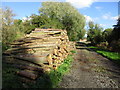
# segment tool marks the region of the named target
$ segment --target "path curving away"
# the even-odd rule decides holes
[[[79,46],[77,46],[77,53],[75,54],[75,58],[72,64],[71,71],[63,77],[62,82],[60,82],[59,87],[64,88],[120,88],[120,67],[117,67],[115,63],[112,62],[106,58],[100,55],[95,52],[88,49],[87,48],[84,44],[79,43],[78,42]]]

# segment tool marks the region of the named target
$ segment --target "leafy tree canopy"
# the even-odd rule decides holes
[[[57,19],[61,24],[62,22],[63,28],[61,29],[66,29],[68,33],[69,39],[75,41],[81,39],[79,38],[83,38],[80,36],[85,36],[80,34],[83,34],[80,32],[84,31],[85,21],[85,17],[81,14],[70,4],[66,2],[43,2],[42,5],[43,7],[39,9],[40,15],[45,15],[52,19]]]
[[[103,28],[98,25],[100,24],[94,24],[94,22],[90,21],[89,24],[89,29],[87,35],[87,39],[89,42],[90,40],[92,44],[96,44],[100,43],[103,39],[102,38],[102,32]]]

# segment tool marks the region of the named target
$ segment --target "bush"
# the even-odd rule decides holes
[[[100,42],[102,43],[95,45],[101,49],[107,49],[108,47],[108,42]]]
[[[94,22],[89,22],[89,29],[87,35],[88,33],[87,38],[87,40],[91,42],[92,45],[94,45],[98,44],[103,41],[102,36],[102,28],[97,24],[92,23]]]
[[[2,30],[2,41],[3,51],[9,48],[9,44],[15,40],[16,38],[17,32],[13,29],[12,25],[11,27],[9,26],[7,27],[3,27]]]
[[[105,29],[102,33],[103,41],[105,41],[110,42],[110,41],[112,37],[111,36],[113,29],[112,28],[109,28]]]
[[[118,41],[114,40],[111,42],[109,48],[113,51],[120,52],[120,38]]]

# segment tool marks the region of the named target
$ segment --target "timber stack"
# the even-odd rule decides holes
[[[13,66],[13,67],[18,69],[16,73],[17,75],[22,76],[22,80],[25,81],[30,81],[28,80],[31,79],[33,80],[38,79],[36,78],[40,76],[40,74],[47,71],[48,72],[53,69],[55,70],[63,63],[65,58],[70,54],[70,51],[75,49],[74,43],[70,42],[68,38],[66,30],[54,29],[41,29],[37,28],[25,37],[21,39],[14,41],[15,42],[11,44],[11,48],[4,52],[3,55],[3,63],[9,64]],[[25,79],[25,77],[30,78],[28,79]]]

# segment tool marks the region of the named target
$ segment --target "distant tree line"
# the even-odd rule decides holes
[[[112,28],[108,28],[104,30],[103,31],[103,27],[102,29],[98,24],[94,24],[94,22],[90,21],[89,24],[89,28],[87,34],[87,40],[91,42],[92,45],[95,45],[105,49],[110,49],[108,50],[116,51],[120,52],[120,16],[117,21],[118,21],[116,25],[115,24],[113,30]]]

